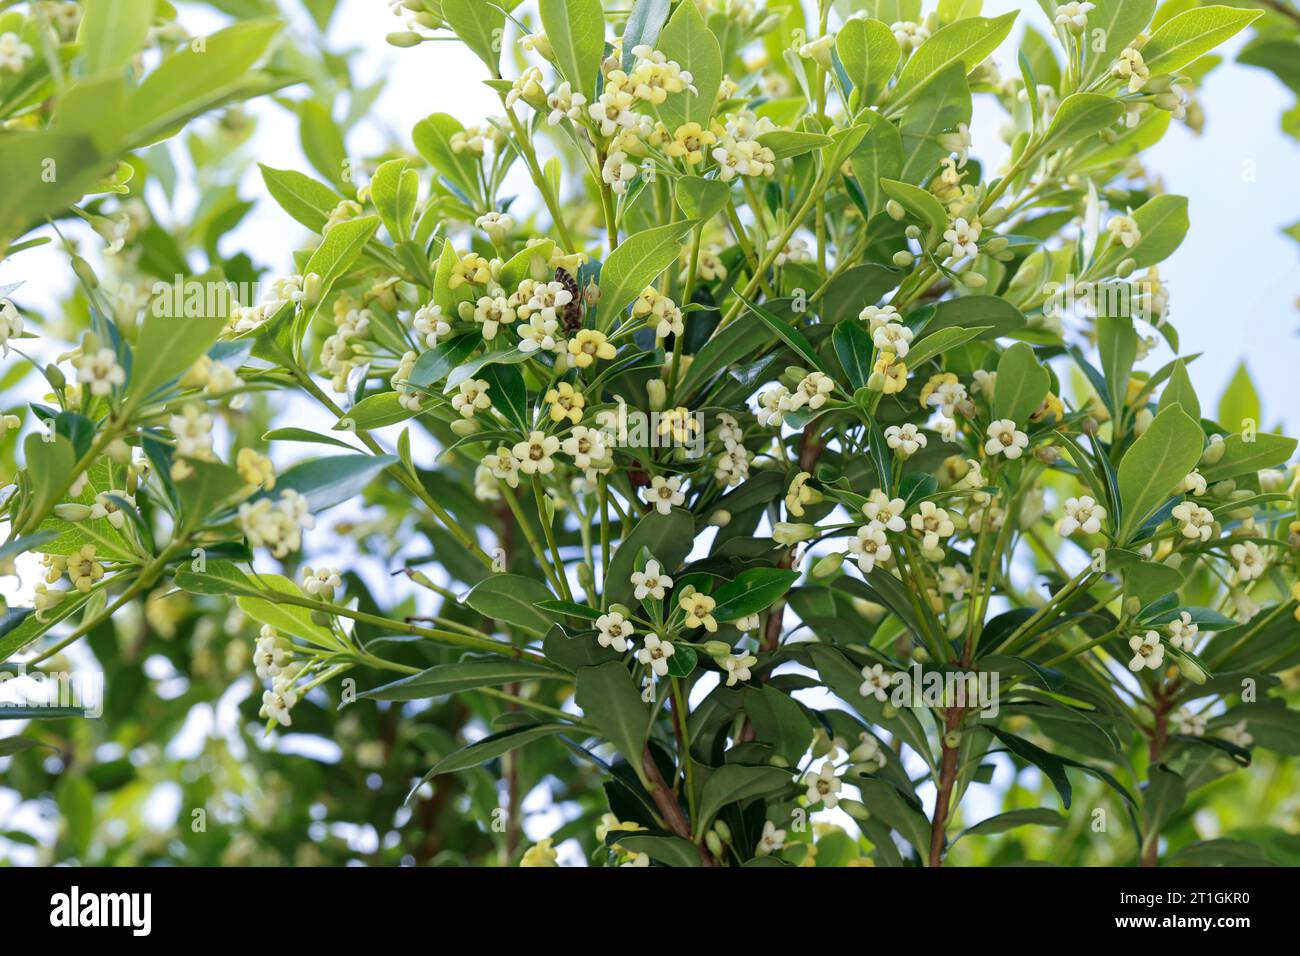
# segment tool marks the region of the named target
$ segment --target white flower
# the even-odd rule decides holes
[[[1186,492],[1198,497],[1204,495],[1207,490],[1207,480],[1195,469],[1188,474],[1179,487],[1180,491]]]
[[[727,673],[726,686],[730,687],[741,681],[747,681],[751,679],[751,667],[757,663],[757,657],[742,651],[716,659],[718,664]]]
[[[284,489],[277,501],[264,497],[242,503],[238,509],[237,522],[251,547],[269,547],[276,558],[283,558],[301,547],[303,530],[314,527],[314,519],[309,511],[305,497],[291,489]]]
[[[653,504],[659,513],[665,515],[670,514],[673,507],[684,503],[685,496],[681,489],[681,479],[677,475],[667,478],[657,476],[652,479],[651,487],[643,490],[646,502]]]
[[[1267,560],[1264,554],[1255,542],[1251,541],[1231,545],[1229,552],[1232,558],[1236,563],[1236,576],[1238,580],[1243,582],[1259,578],[1263,574],[1267,564]]]
[[[537,312],[528,317],[527,321],[521,322],[517,328],[520,339],[519,349],[524,352],[530,352],[538,350],[555,351],[560,343],[556,335],[559,328],[559,320],[553,317],[549,318],[542,312]]]
[[[614,193],[621,195],[625,194],[631,181],[636,178],[639,170],[636,165],[628,161],[628,154],[623,151],[615,151],[608,156],[602,169],[602,179],[611,188]]]
[[[734,621],[732,623],[740,632],[751,632],[757,630],[761,621],[760,614],[756,612],[745,616]]]
[[[799,383],[794,392],[790,397],[787,404],[789,410],[797,410],[806,406],[813,411],[824,405],[829,395],[834,389],[834,382],[829,376],[821,372],[812,372],[805,376]]]
[[[609,612],[598,617],[595,623],[599,632],[597,640],[602,647],[613,647],[616,651],[625,652],[628,648],[628,639],[634,636],[635,631],[632,625],[619,612]]]
[[[548,96],[547,103],[551,110],[547,120],[549,125],[556,126],[565,118],[576,121],[582,116],[582,107],[586,105],[587,99],[582,93],[573,91],[569,82],[563,82]]]
[[[1095,534],[1100,531],[1101,523],[1107,516],[1106,509],[1096,503],[1094,499],[1086,495],[1079,498],[1069,497],[1064,504],[1065,516],[1058,522],[1057,531],[1064,536],[1068,536],[1081,529],[1086,534]]]
[[[211,415],[207,413],[201,405],[190,403],[183,406],[180,414],[170,416],[169,427],[175,438],[177,456],[205,459],[211,455],[213,441],[212,430],[213,423]]]
[[[1236,723],[1222,729],[1221,733],[1224,739],[1243,749],[1250,748],[1254,741],[1253,736],[1247,732],[1247,721],[1243,719]]]
[[[921,46],[930,36],[929,31],[919,23],[907,21],[897,21],[889,25],[895,39],[905,53]]]
[[[1134,656],[1128,664],[1130,670],[1137,672],[1145,668],[1153,670],[1159,668],[1163,661],[1165,650],[1157,632],[1149,629],[1144,636],[1132,635],[1129,640],[1129,646],[1134,652]]]
[[[476,304],[473,315],[474,321],[481,325],[484,339],[490,341],[495,337],[501,325],[513,323],[517,316],[515,308],[510,304],[510,300],[502,296],[485,296],[480,298]],[[445,334],[450,331],[450,326],[438,334]]]
[[[290,712],[297,702],[298,698],[296,693],[291,686],[284,686],[274,689],[265,691],[262,698],[262,706],[259,712],[260,717],[273,719],[285,727],[290,726],[292,722]]]
[[[660,677],[667,676],[669,663],[668,659],[674,654],[675,650],[672,644],[654,635],[647,635],[644,640],[644,645],[637,653],[637,658],[640,663],[651,667],[654,673]]]
[[[0,299],[0,354],[7,356],[9,352],[8,342],[22,335],[24,326],[22,318],[16,307],[7,299]]]
[[[906,522],[902,516],[906,506],[905,500],[898,498],[890,499],[881,489],[874,489],[870,494],[868,502],[862,506],[863,514],[873,522],[878,522],[888,530],[897,533],[905,531],[907,526]]]
[[[658,600],[663,600],[665,595],[665,589],[672,587],[673,583],[671,578],[661,572],[660,563],[656,560],[649,560],[646,565],[644,571],[634,571],[631,575],[631,582],[635,588],[634,592],[636,600],[643,600],[648,596]]]
[[[32,47],[28,44],[22,41],[19,35],[13,32],[6,32],[0,35],[0,73],[17,74],[23,70],[27,60],[34,55]]]
[[[515,444],[511,450],[513,457],[518,460],[520,470],[524,475],[549,474],[554,468],[553,456],[560,448],[560,441],[556,436],[547,435],[540,431],[535,430],[529,433],[528,439]]]
[[[772,264],[778,268],[790,263],[802,263],[812,261],[812,254],[806,242],[802,239],[794,237],[788,240],[784,246],[778,246],[779,237],[770,241],[767,246],[767,252],[777,252]]]
[[[1202,715],[1193,713],[1188,710],[1184,709],[1177,712],[1174,717],[1175,728],[1178,734],[1197,737],[1203,737],[1206,729],[1206,718]]]
[[[519,484],[519,462],[513,455],[510,449],[506,447],[499,447],[494,454],[485,455],[481,462],[482,467],[486,468],[494,478],[500,481],[505,481],[510,488],[517,488]]]
[[[859,694],[865,698],[872,697],[881,702],[885,702],[887,698],[886,690],[892,682],[892,675],[883,671],[883,665],[878,664],[865,666],[861,670],[861,676],[865,679],[859,688]]]
[[[955,532],[955,525],[945,510],[940,508],[932,501],[921,502],[918,512],[913,514],[910,519],[911,527],[923,535],[922,546],[924,551],[933,552],[938,548],[940,539],[949,537]]]
[[[886,539],[885,526],[873,520],[868,524],[858,528],[856,534],[849,542],[848,548],[850,553],[856,556],[859,568],[865,573],[870,573],[878,563],[886,563],[891,559],[892,550]]]
[[[1064,27],[1074,33],[1081,33],[1087,28],[1087,14],[1095,8],[1095,4],[1088,2],[1068,2],[1060,5],[1056,8],[1055,21],[1056,25]]]
[[[608,466],[604,432],[583,426],[575,426],[561,444],[561,451],[573,458],[575,466],[581,469],[595,467],[602,463]]]
[[[1109,222],[1107,228],[1112,240],[1116,244],[1121,244],[1127,249],[1132,249],[1141,238],[1141,232],[1135,220],[1127,214],[1113,217]]]
[[[860,743],[849,755],[849,759],[855,764],[872,764],[876,770],[884,767],[887,763],[887,751],[874,736],[866,732],[861,732],[859,736]]]
[[[1028,438],[1027,434],[1017,429],[1014,421],[1007,419],[1003,419],[993,422],[987,429],[988,440],[984,446],[985,452],[990,455],[1004,454],[1007,459],[1013,460],[1019,458],[1028,444]]]
[[[893,305],[886,305],[880,307],[870,306],[865,307],[858,315],[859,320],[868,323],[868,331],[873,335],[880,328],[890,323],[901,323],[901,316]]]
[[[1174,507],[1171,513],[1174,520],[1182,526],[1181,531],[1184,537],[1207,542],[1213,534],[1214,516],[1210,511],[1190,501],[1183,501]]]
[[[283,638],[271,626],[263,626],[256,644],[256,650],[254,656],[255,670],[259,679],[268,680],[279,676],[292,660],[292,648],[288,641]]]
[[[778,427],[782,425],[784,420],[784,414],[793,409],[790,393],[782,386],[778,385],[759,394],[758,399],[759,406],[756,416],[760,424],[770,427]]]
[[[125,525],[126,515],[120,508],[118,503],[119,499],[134,507],[136,498],[123,492],[106,492],[96,495],[94,504],[91,509],[89,517],[93,519],[107,518],[112,527],[119,530]]]
[[[1111,69],[1111,75],[1128,81],[1128,90],[1131,94],[1142,89],[1149,77],[1149,70],[1140,51],[1134,48],[1130,47],[1122,50],[1119,57]]]
[[[977,256],[979,251],[977,244],[982,228],[978,219],[967,220],[961,216],[952,220],[950,226],[944,233],[944,239],[953,245],[953,255]]]
[[[928,443],[927,437],[918,430],[917,426],[911,423],[900,426],[895,425],[887,428],[884,433],[888,447],[896,452],[899,458],[904,459],[909,458]]]
[[[1168,624],[1168,631],[1170,635],[1170,643],[1174,648],[1193,652],[1198,632],[1198,625],[1193,622],[1189,613],[1183,610],[1177,618]]]
[[[823,762],[819,770],[807,772],[803,782],[807,789],[806,796],[809,804],[824,803],[827,809],[834,809],[838,802],[838,794],[841,788],[842,784],[839,778],[835,776],[834,766],[828,760]]]
[[[73,359],[72,363],[77,371],[77,379],[80,384],[88,385],[92,394],[98,396],[106,396],[110,394],[114,386],[122,386],[126,380],[125,369],[118,363],[116,353],[111,348],[101,348],[92,355],[82,354]]]
[[[485,411],[491,407],[491,400],[487,392],[491,385],[487,381],[470,378],[462,381],[459,385],[458,393],[452,397],[451,401],[454,409],[464,418],[473,418],[477,411]]]
[[[892,352],[900,359],[906,358],[915,334],[913,330],[897,322],[887,322],[873,329],[872,338],[873,343],[879,350]]]
[[[938,569],[938,588],[940,593],[949,595],[954,601],[961,601],[971,583],[971,575],[963,566],[943,566]]]
[[[509,214],[494,211],[490,211],[476,219],[475,226],[487,233],[494,243],[501,244],[509,233],[515,228],[516,222]]]
[[[764,822],[763,830],[755,852],[759,856],[766,856],[779,851],[784,845],[786,834],[785,830],[777,828],[774,823],[769,820]]]
[[[938,144],[947,151],[957,155],[959,168],[964,168],[967,162],[969,150],[972,144],[972,140],[968,125],[963,122],[958,124],[954,131],[940,134],[937,138]]]
[[[325,601],[331,601],[335,590],[342,587],[341,572],[336,569],[325,567],[313,570],[310,566],[305,566],[302,572],[302,586],[305,593],[311,596],[318,597]]]
[[[833,67],[832,52],[835,46],[836,35],[828,34],[800,46],[798,53],[801,58],[815,60],[824,70],[829,70]]]

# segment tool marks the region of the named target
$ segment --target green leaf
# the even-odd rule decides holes
[[[623,662],[616,660],[593,666],[579,668],[576,675],[575,700],[590,723],[636,768],[639,775],[649,729],[650,714],[648,705],[643,700],[632,676]]]
[[[731,621],[766,609],[782,597],[799,577],[798,571],[775,568],[751,568],[741,572],[734,580],[721,584],[713,593],[716,604],[713,615],[717,621]]]
[[[683,244],[681,240],[698,224],[694,219],[649,229],[633,235],[619,245],[602,266],[599,283],[602,295],[600,305],[602,324],[608,328],[616,321],[648,285],[679,258]]]
[[[191,473],[186,478],[175,483],[182,514],[182,524],[185,529],[193,528],[207,519],[216,506],[231,499],[248,485],[235,469],[221,462],[186,459]]]
[[[797,764],[807,749],[814,734],[813,726],[802,706],[791,697],[769,684],[761,684],[743,690],[743,708],[754,729],[757,741],[772,745],[775,755],[783,757],[792,767]]]
[[[883,210],[885,199],[880,183],[884,178],[895,179],[901,176],[903,168],[903,142],[899,129],[876,113],[866,113],[871,123],[870,127],[850,159],[854,175],[862,189],[869,213],[872,217]]]
[[[655,47],[661,31],[668,18],[670,10],[670,0],[636,0],[629,15],[624,29],[622,46],[623,54],[622,64],[625,72],[629,72],[634,61],[632,50],[639,45]]]
[[[1144,816],[1149,840],[1158,838],[1159,831],[1187,801],[1187,787],[1182,777],[1162,764],[1153,764],[1149,771],[1149,778],[1143,801]]]
[[[865,386],[872,370],[871,361],[873,346],[870,336],[858,321],[844,321],[836,324],[832,333],[832,341],[837,357],[851,387],[854,391]]]
[[[315,233],[321,232],[334,208],[342,201],[340,196],[329,187],[297,171],[277,169],[258,163],[264,182],[272,198],[294,219]]]
[[[569,675],[527,661],[495,660],[469,660],[456,663],[437,665],[421,672],[358,694],[358,698],[392,701],[422,700],[484,687],[495,687],[514,682],[545,679],[569,679]]]
[[[696,176],[684,176],[676,181],[675,194],[678,205],[687,216],[702,223],[707,222],[725,209],[731,192],[729,184]]]
[[[410,238],[412,222],[419,195],[419,177],[415,170],[409,169],[406,159],[394,159],[381,164],[370,181],[370,195],[386,229],[393,240],[399,242]]]
[[[981,338],[995,338],[1008,335],[1024,327],[1026,323],[1025,316],[1015,306],[998,296],[977,294],[961,296],[939,302],[933,318],[922,331],[921,339],[950,327],[988,327],[988,331],[981,333]]]
[[[406,798],[408,803],[419,786],[436,776],[456,772],[478,766],[534,741],[547,737],[572,731],[572,725],[560,723],[534,723],[507,729],[493,734],[448,755],[438,762],[422,779]]]
[[[1246,429],[1248,421],[1256,427],[1260,427],[1262,416],[1261,402],[1244,360],[1238,366],[1219,401],[1216,419],[1218,423],[1229,429]]]
[[[535,579],[508,573],[491,574],[462,597],[462,602],[487,617],[504,624],[509,624],[540,636],[550,628],[551,620],[535,606],[539,603],[556,599],[547,587]]]
[[[573,90],[583,93],[589,102],[595,102],[597,81],[605,46],[605,31],[604,16],[600,0],[540,0],[539,8],[542,27],[554,51],[555,61],[563,77],[571,83]],[[683,63],[683,69],[690,69]]]
[[[926,854],[931,836],[930,821],[890,783],[882,779],[862,777],[856,781],[864,804],[874,817],[882,821],[897,832],[913,846],[919,854]]]
[[[454,369],[461,365],[481,342],[481,335],[476,332],[471,332],[441,342],[433,349],[423,352],[419,357],[408,379],[411,384],[426,388],[443,379]]]
[[[1222,458],[1214,464],[1199,469],[1208,482],[1215,482],[1223,479],[1256,472],[1262,469],[1278,466],[1289,460],[1296,450],[1297,439],[1259,431],[1252,436],[1254,440],[1248,441],[1245,434],[1228,435],[1224,441],[1225,449]]]
[[[904,160],[898,179],[915,185],[929,181],[946,151],[937,142],[938,134],[971,121],[971,97],[965,69],[961,63],[953,63],[928,84],[907,108],[900,122],[899,129]]]
[[[680,4],[659,37],[658,48],[669,60],[676,61],[682,69],[691,73],[697,93],[686,91],[670,94],[658,108],[659,117],[670,133],[687,122],[697,122],[707,129],[723,74],[723,60],[718,40],[710,30],[696,4]]]
[[[1093,0],[1095,8],[1088,13],[1087,43],[1082,44],[1085,65],[1082,78],[1085,85],[1108,70],[1125,47],[1130,46],[1139,33],[1148,25],[1156,6],[1156,0]],[[1093,39],[1098,37],[1102,40],[1103,49],[1095,50]]]
[[[86,77],[93,76],[102,72],[120,71],[145,44],[147,35],[155,14],[155,3],[150,0],[122,3],[100,1],[84,4],[76,42],[81,48]]]
[[[728,804],[770,794],[789,786],[792,781],[791,771],[775,767],[747,766],[739,764],[725,764],[710,774],[701,791],[695,824],[696,831],[704,832],[712,822],[717,813]]]
[[[129,129],[163,131],[167,126],[184,118],[201,104],[213,101],[220,94],[238,86],[265,52],[283,25],[277,20],[256,19],[237,23],[205,38],[200,49],[196,44],[188,44],[178,52],[166,57],[131,94],[124,126]]]
[[[530,427],[526,386],[522,374],[516,365],[510,364],[494,364],[482,369],[482,378],[489,383],[488,394],[495,408],[499,411],[516,427],[522,432],[527,432]]]
[[[441,175],[467,197],[479,197],[478,162],[467,152],[457,153],[452,149],[451,140],[454,134],[465,131],[463,125],[452,116],[442,113],[435,113],[416,124],[412,132],[413,144],[422,157]]]
[[[225,297],[217,296],[220,314],[209,316],[175,316],[159,313],[164,310],[149,309],[139,331],[129,378],[126,387],[126,404],[133,409],[161,387],[185,374],[201,356],[207,353],[223,330],[227,321]]]
[[[551,611],[563,616],[577,617],[586,620],[597,620],[601,615],[601,611],[595,608],[569,601],[557,600],[547,600],[536,603],[539,610]]]
[[[611,831],[607,837],[607,845],[616,844],[630,853],[644,853],[654,860],[667,866],[684,867],[701,867],[702,863],[699,848],[688,840],[672,835],[633,833],[622,831]]]
[[[1102,94],[1082,92],[1072,94],[1064,99],[1058,108],[1039,148],[1044,155],[1077,145],[1100,131],[1117,123],[1124,113],[1124,107],[1117,99]]]
[[[315,170],[339,188],[347,185],[344,175],[347,162],[347,152],[342,133],[334,121],[327,106],[316,100],[304,100],[298,106],[300,144],[304,153]]]
[[[1186,369],[1185,360],[1177,359],[1174,363],[1169,379],[1161,395],[1158,410],[1163,411],[1171,405],[1178,404],[1194,419],[1200,420],[1201,414],[1199,400]]]
[[[1213,5],[1198,7],[1179,14],[1160,26],[1141,49],[1151,76],[1174,73],[1191,63],[1237,33],[1262,15],[1263,11]]]
[[[1132,213],[1132,218],[1139,228],[1140,238],[1130,250],[1121,245],[1111,245],[1099,261],[1109,265],[1131,258],[1138,269],[1162,262],[1181,245],[1189,226],[1187,197],[1163,194],[1149,200]],[[1096,273],[1099,268],[1095,263],[1092,272]]]
[[[910,100],[928,84],[935,80],[946,68],[959,63],[963,73],[968,73],[995,50],[1008,35],[1016,16],[1016,11],[994,18],[975,17],[958,21],[938,30],[913,53],[903,68],[893,92],[892,102],[896,107]]]
[[[836,50],[859,97],[858,108],[873,105],[893,75],[901,58],[901,51],[888,25],[876,19],[850,19],[842,28],[836,38]]]
[[[693,516],[683,509],[675,508],[665,515],[653,510],[643,516],[619,545],[610,562],[608,576],[604,584],[604,596],[607,606],[615,603],[628,604],[633,600],[634,590],[630,576],[636,568],[636,559],[643,548],[649,551],[660,563],[664,571],[671,574],[679,566],[693,547],[695,535],[695,522]]]
[[[1009,419],[1020,425],[1027,424],[1030,416],[1042,403],[1051,388],[1051,377],[1046,367],[1039,363],[1031,347],[1025,343],[1016,343],[1003,352],[997,368],[997,387],[994,392],[992,415],[994,419]]]
[[[1128,386],[1137,352],[1139,340],[1131,319],[1124,317],[1103,316],[1097,316],[1098,343],[1102,367],[1109,391],[1110,407],[1114,409],[1124,409],[1127,398]]]
[[[969,328],[943,328],[926,335],[909,349],[906,361],[909,368],[915,369],[933,357],[941,355],[966,343],[984,336],[992,330],[994,326],[976,326]]]
[[[312,512],[323,511],[360,494],[375,475],[398,460],[395,456],[359,454],[321,458],[295,465],[279,475],[274,490],[260,493],[257,497],[278,498],[283,490],[291,489],[305,496]]]
[[[823,134],[798,130],[776,130],[760,135],[759,140],[760,144],[771,150],[777,160],[792,158],[827,148],[833,143],[832,138]]]
[[[27,474],[32,484],[31,497],[28,504],[29,514],[38,517],[46,515],[54,505],[60,501],[63,488],[76,463],[75,451],[67,438],[60,434],[54,434],[54,441],[47,441],[42,433],[30,432],[24,440],[24,449]]]
[[[241,596],[236,599],[237,606],[248,616],[261,624],[267,625],[286,635],[298,637],[319,647],[334,649],[338,643],[329,629],[315,623],[312,619],[312,611],[304,607],[278,602],[272,598]],[[302,598],[303,594],[294,582],[282,576],[273,574],[259,574],[256,582],[262,589]]]
[[[737,298],[764,324],[803,359],[816,369],[829,375],[829,369],[804,336],[798,330],[770,311],[746,298],[740,292],[736,292]]]
[[[880,179],[880,186],[884,193],[901,204],[904,208],[929,226],[929,236],[926,243],[931,243],[946,230],[947,222],[947,212],[935,196],[929,191],[907,183],[888,179]]]
[[[952,842],[954,844],[963,837],[974,835],[989,835],[1002,833],[1015,828],[1028,825],[1064,828],[1069,824],[1068,818],[1056,811],[1048,808],[1026,808],[1002,813],[988,818],[962,831]]]
[[[500,77],[499,63],[501,40],[505,26],[505,14],[497,5],[479,0],[441,0],[441,9],[443,17],[457,35],[488,67],[493,77]]]
[[[385,427],[414,417],[422,413],[417,410],[412,410],[401,403],[401,397],[394,391],[371,394],[350,408],[345,414],[333,427],[334,430],[345,431],[367,430]]]
[[[1118,538],[1121,544],[1129,540],[1133,531],[1140,527],[1150,513],[1169,497],[1196,465],[1202,453],[1204,438],[1201,426],[1177,405],[1172,405],[1159,413],[1147,429],[1124,454],[1118,470],[1118,488],[1124,511],[1124,517]]]

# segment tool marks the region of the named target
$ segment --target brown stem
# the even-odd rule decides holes
[[[1153,727],[1150,733],[1148,752],[1149,766],[1153,767],[1161,762],[1164,746],[1168,738],[1168,725],[1167,721],[1170,702],[1164,689],[1159,689],[1156,702],[1152,709],[1154,720]],[[1158,867],[1159,845],[1159,830],[1154,827],[1145,835],[1141,858],[1141,867]]]
[[[691,828],[690,823],[676,796],[666,783],[653,757],[648,744],[643,751],[643,771],[648,787],[649,793],[666,825],[673,834],[687,840],[691,840]],[[715,867],[720,864],[705,847],[697,844],[703,866]],[[682,759],[689,759],[688,753]]]
[[[950,746],[946,737],[960,725],[963,712],[959,707],[947,711],[944,737],[941,743],[941,764],[937,798],[931,826],[931,840],[929,852],[929,867],[942,867],[946,840],[946,829],[950,813],[951,796],[957,775],[959,747]]]

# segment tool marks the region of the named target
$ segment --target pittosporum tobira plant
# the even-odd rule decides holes
[[[980,4],[822,0],[810,21],[796,2],[638,0],[627,10],[595,0],[399,0],[401,56],[437,56],[426,42],[456,38],[477,56],[502,109],[495,117],[429,116],[363,180],[262,167],[267,193],[314,237],[287,274],[254,298],[223,269],[177,276],[125,310],[88,284],[91,330],[46,375],[8,497],[6,560],[35,551],[48,573],[31,606],[7,612],[0,655],[40,665],[141,596],[186,593],[215,612],[232,602],[261,628],[253,656],[267,731],[289,725],[304,698],[409,715],[407,704],[457,695],[482,730],[464,736],[397,737],[428,769],[413,794],[464,771],[504,782],[508,859],[554,864],[551,839],[523,851],[519,818],[527,789],[550,777],[584,808],[581,838],[605,865],[774,865],[832,858],[881,865],[942,865],[957,839],[1033,825],[1107,843],[1110,862],[1252,860],[1262,851],[1246,841],[1160,842],[1196,792],[1266,751],[1300,753],[1300,720],[1277,676],[1300,663],[1296,441],[1266,429],[1239,386],[1212,416],[1191,384],[1188,355],[1153,368],[1158,340],[1181,353],[1160,268],[1189,230],[1187,199],[1159,191],[1140,160],[1173,119],[1200,122],[1191,94],[1208,53],[1258,15],[1221,5],[1156,12],[1154,0],[1043,3],[1055,35],[1026,31],[1010,69],[988,59],[1015,29],[1016,16],[980,17]],[[304,560],[304,530],[347,500],[380,506],[383,517],[340,528],[410,585],[406,597],[378,601],[355,574]],[[1005,764],[1039,770],[1062,806],[1015,806],[962,831],[962,797]],[[322,433],[283,421],[259,439],[239,428],[241,402],[304,396],[337,423]],[[972,96],[999,105],[1010,157],[996,169],[972,156]],[[810,820],[834,807],[848,812],[862,837],[826,839]],[[6,300],[0,336],[16,362],[29,331]],[[320,456],[281,468],[292,442],[322,445]]]

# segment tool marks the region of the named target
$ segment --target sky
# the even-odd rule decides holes
[[[1300,247],[1281,232],[1300,217],[1294,184],[1300,146],[1280,132],[1280,115],[1293,105],[1293,98],[1272,74],[1229,62],[1246,37],[1238,37],[1223,48],[1227,61],[1210,73],[1198,95],[1207,120],[1201,137],[1175,122],[1161,143],[1146,154],[1147,167],[1160,174],[1168,191],[1190,197],[1191,229],[1181,248],[1160,269],[1171,294],[1171,319],[1181,334],[1183,355],[1202,353],[1188,370],[1209,412],[1243,357],[1263,398],[1265,424],[1286,421],[1293,430],[1300,421],[1293,376],[1299,352]],[[430,113],[447,111],[469,126],[501,111],[495,93],[483,84],[483,64],[457,43],[430,43],[405,51],[386,45],[384,35],[403,26],[381,0],[342,0],[329,32],[333,49],[353,49],[349,59],[360,84],[384,77],[388,82],[367,120],[348,136],[349,149],[359,155],[407,138],[411,126]],[[260,199],[258,207],[226,241],[225,252],[241,249],[280,272],[291,271],[291,249],[309,238],[267,196],[252,160],[281,168],[307,169],[293,120],[279,107],[264,101],[250,107],[263,120],[248,151],[250,169],[242,185],[244,195]],[[24,280],[23,296],[45,309],[56,303],[68,284],[67,260],[50,246],[0,262],[0,285]],[[1001,162],[1007,149],[996,134],[1002,118],[996,105],[976,99],[973,155],[990,168]],[[1034,1],[985,0],[985,16],[1020,10],[1020,20],[1048,33],[1047,18]],[[236,719],[234,700],[223,700],[192,733],[220,732]],[[222,24],[208,9],[181,3],[182,20],[193,32],[206,32]],[[1013,69],[1019,28],[994,58],[1004,70]],[[1171,356],[1163,342],[1144,367],[1156,369]],[[978,798],[966,811],[973,819],[982,815]],[[995,812],[997,799],[991,789],[984,812]],[[10,810],[0,790],[0,820]]]

